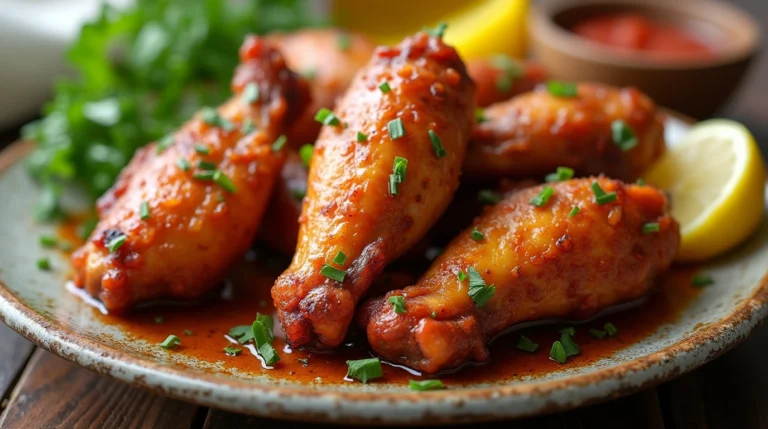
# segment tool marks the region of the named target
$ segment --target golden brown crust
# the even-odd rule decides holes
[[[488,107],[484,113],[487,120],[476,127],[468,150],[463,173],[471,179],[526,178],[541,178],[561,166],[574,167],[579,175],[603,174],[628,181],[634,180],[664,151],[663,124],[653,101],[635,88],[618,88],[588,83],[578,84],[578,96],[571,98],[553,96],[542,85],[534,91]],[[637,145],[626,153],[613,143],[611,128],[612,121],[623,119],[634,131],[637,137]]]
[[[655,276],[669,268],[680,241],[678,224],[668,215],[666,197],[659,191],[648,186],[626,185],[618,181],[601,177],[569,180],[551,185],[555,193],[543,208],[534,206],[529,201],[541,192],[543,185],[507,193],[503,201],[487,209],[471,226],[455,239],[416,284],[372,300],[361,309],[358,321],[366,328],[370,345],[382,358],[429,373],[455,368],[469,361],[482,362],[488,359],[486,342],[512,325],[527,321],[556,318],[586,318],[607,307],[636,299],[647,293]],[[487,285],[495,284],[496,291],[484,307],[478,307],[468,294],[468,282],[457,279],[458,270],[466,271],[473,266],[482,276]],[[604,205],[597,204],[591,185],[596,180],[605,192],[615,192],[618,200]],[[407,313],[398,315],[387,300],[392,295],[404,297]],[[657,222],[661,231],[644,235],[641,227],[648,222]],[[470,233],[475,226],[485,236],[479,241],[473,240]],[[577,215],[570,217],[574,206],[580,207]]]
[[[275,185],[274,189],[260,228],[258,236],[270,246],[288,257],[292,256],[295,250],[299,231],[299,220],[302,208],[303,197],[306,193],[307,183],[307,171],[300,157],[294,152],[289,151],[284,165]]]
[[[477,85],[477,94],[476,98],[478,107],[485,107],[533,90],[537,85],[546,81],[546,71],[537,63],[530,61],[521,62],[505,56],[498,56],[491,58],[479,58],[467,61],[468,73]]]
[[[276,282],[272,291],[288,340],[294,345],[336,346],[343,340],[358,301],[387,263],[401,255],[423,236],[448,204],[457,186],[474,111],[474,86],[455,50],[438,38],[419,33],[395,47],[379,48],[368,65],[359,74],[337,108],[339,126],[324,126],[315,148],[301,220],[298,246],[291,265]],[[343,282],[332,280],[319,273],[323,266],[330,263],[340,250],[348,257],[342,268],[348,272]],[[390,195],[389,184],[395,158],[399,156],[408,159],[406,178],[398,187],[398,195]],[[448,154],[438,160],[430,140],[428,130],[435,130]],[[406,134],[399,139],[391,139],[387,123],[400,118]],[[392,90],[384,94],[378,87],[385,80]],[[366,134],[364,141],[357,141],[357,132]]]
[[[172,135],[172,143],[164,150],[153,144],[138,151],[117,182],[98,202],[100,221],[86,244],[73,255],[76,284],[101,300],[109,311],[122,312],[139,302],[161,298],[193,298],[216,286],[233,260],[247,250],[259,224],[275,180],[283,164],[284,151],[273,151],[271,146],[299,114],[308,101],[307,88],[286,66],[279,52],[260,38],[251,36],[240,50],[241,61],[232,83],[235,96],[219,108],[217,114],[230,124],[213,125],[199,114]],[[202,180],[193,176],[210,168],[198,166],[199,161],[210,163],[233,182],[234,193],[212,180]],[[246,84],[256,84],[259,89],[259,100],[250,104],[243,95]],[[111,240],[122,235],[127,237],[124,245],[112,253],[106,246]],[[149,218],[141,219],[140,208],[146,202],[150,213]],[[245,119],[252,121],[257,130],[243,132]],[[186,171],[179,166],[180,158],[190,165]]]

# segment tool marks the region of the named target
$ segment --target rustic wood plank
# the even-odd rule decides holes
[[[38,348],[23,373],[0,422],[2,429],[23,428],[148,428],[187,429],[192,427],[198,407],[193,405],[152,394],[106,378],[78,367]]]
[[[20,376],[23,369],[34,349],[34,345],[29,342],[6,326],[0,323],[0,355],[0,402],[5,400],[10,394],[11,389]]]

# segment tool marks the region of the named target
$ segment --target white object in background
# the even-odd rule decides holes
[[[54,83],[57,77],[67,73],[65,53],[71,42],[76,38],[83,23],[96,16],[102,4],[101,0],[0,0],[0,131],[34,116],[40,108],[51,96]],[[126,6],[132,0],[106,0],[106,2],[118,6]]]

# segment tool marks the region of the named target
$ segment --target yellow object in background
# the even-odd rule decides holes
[[[733,120],[715,119],[701,122],[693,126],[680,143],[671,148],[645,175],[646,181],[668,192],[671,200],[671,214],[680,223],[682,240],[678,261],[701,261],[721,254],[731,249],[748,238],[762,221],[764,215],[766,171],[759,148],[747,128]]]
[[[405,37],[425,27],[434,27],[443,21],[449,25],[444,40],[456,47],[464,59],[486,57],[501,53],[522,59],[527,53],[527,30],[526,25],[529,0],[412,0],[408,1],[396,0],[333,0],[333,19],[342,27],[366,34],[379,43],[392,45],[398,43]]]

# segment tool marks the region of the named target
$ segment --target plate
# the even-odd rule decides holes
[[[0,157],[0,242],[4,244],[0,251],[0,316],[7,325],[43,348],[92,371],[167,396],[212,407],[275,418],[311,421],[377,424],[476,422],[553,412],[619,397],[690,371],[722,354],[747,337],[768,312],[768,221],[739,249],[702,267],[717,283],[702,290],[682,311],[675,322],[661,325],[652,334],[606,357],[575,366],[563,365],[543,375],[468,384],[432,392],[411,392],[403,383],[336,383],[300,382],[232,369],[223,359],[193,359],[181,353],[169,353],[146,341],[132,337],[116,325],[105,323],[95,310],[74,297],[65,288],[67,257],[54,254],[51,260],[55,272],[38,271],[35,260],[53,253],[40,247],[36,237],[54,230],[30,220],[39,190],[25,172],[23,160],[32,147],[22,143],[11,146]],[[671,114],[666,124],[667,141],[672,145],[688,127],[685,121]]]

